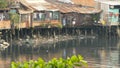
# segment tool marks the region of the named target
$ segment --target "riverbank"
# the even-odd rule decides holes
[[[78,36],[64,35],[58,35],[54,37],[41,37],[43,36],[39,37],[36,37],[36,36],[33,38],[20,39],[20,37],[17,41],[16,39],[11,41],[12,43],[12,45],[24,46],[31,47],[32,46],[33,47],[46,46],[48,46],[45,44],[52,44],[57,43],[63,41],[72,40],[77,38],[78,39],[85,39],[89,38],[94,39],[96,38],[96,36],[88,35],[89,36],[82,35]],[[13,43],[13,41],[14,41],[14,42]]]
[[[27,47],[31,46],[36,47],[40,45],[44,45],[45,47],[45,44],[49,44],[47,43],[51,44],[61,41],[69,40],[77,38],[82,39],[86,38],[90,38],[94,39],[94,38],[99,36],[100,37],[105,37],[110,38],[108,37],[113,36],[118,37],[117,30],[116,32],[117,27],[102,27],[94,26],[96,27],[88,26],[90,27],[82,28],[83,27],[77,28],[64,28],[66,27],[62,28],[38,28],[32,29],[34,28],[28,29],[23,29],[7,30],[3,30],[1,34],[2,34],[1,37],[3,39],[7,42],[9,42],[9,44],[14,45],[25,46],[29,46]]]
[[[56,43],[62,41],[75,39],[76,37],[77,36],[72,36],[68,35],[64,36],[58,35],[59,36],[51,37],[41,37],[31,38],[27,39],[29,38],[24,39],[12,40],[13,42],[14,40],[13,45],[23,46],[27,46],[30,47],[31,46],[36,47],[41,46],[45,46],[45,44],[51,44]]]

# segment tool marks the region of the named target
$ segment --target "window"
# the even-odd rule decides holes
[[[36,21],[41,21],[45,20],[45,13],[34,13],[33,16],[33,20]]]
[[[3,21],[4,16],[3,13],[0,13],[0,21]]]
[[[9,20],[9,14],[5,12],[6,13],[0,13],[0,21],[7,20]]]
[[[27,22],[28,20],[28,15],[24,14],[22,14],[21,17],[21,22]]]
[[[59,12],[57,11],[49,11],[47,12],[46,13],[46,20],[58,20],[59,18]]]
[[[59,16],[59,12],[57,11],[52,12],[54,11],[49,11],[47,12],[37,12],[33,14],[33,19],[34,21],[38,21],[51,20],[58,20],[60,15]]]
[[[58,11],[54,11],[53,14],[52,19],[54,20],[58,20],[60,15],[59,16],[59,12]]]

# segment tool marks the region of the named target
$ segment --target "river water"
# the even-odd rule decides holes
[[[0,52],[0,68],[9,68],[11,60],[12,61],[27,61],[32,59],[36,60],[38,57],[42,57],[43,59],[47,61],[55,57],[57,58],[61,57],[65,58],[69,56],[81,54],[79,55],[82,55],[87,62],[88,60],[89,68],[120,68],[120,39],[115,36],[113,37],[101,37],[95,36],[97,37],[78,37],[75,39],[68,40],[64,41],[58,42],[47,44],[43,44],[37,47],[25,46],[15,46],[17,45],[10,46],[6,49],[5,50]]]

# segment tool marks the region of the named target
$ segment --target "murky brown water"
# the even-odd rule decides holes
[[[13,61],[22,61],[34,59],[34,60],[38,58],[39,57],[41,57],[47,61],[53,58],[54,57],[58,58],[61,57],[66,58],[68,56],[72,56],[74,54],[82,54],[80,55],[84,56],[85,60],[87,60],[89,65],[89,68],[120,68],[120,40],[116,37],[108,37],[110,38],[101,37],[91,38],[93,37],[85,38],[78,37],[77,39],[69,40],[56,43],[47,44],[43,44],[43,46],[36,47],[26,46],[18,46],[14,45],[7,48],[6,50],[2,51],[1,50],[0,57],[0,68],[9,68],[10,62]]]

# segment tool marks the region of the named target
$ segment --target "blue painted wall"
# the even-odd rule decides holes
[[[119,15],[116,15],[119,13],[119,9],[109,9],[109,22],[114,23],[114,22],[118,22],[119,20]],[[111,14],[111,15],[110,16],[110,14]]]

